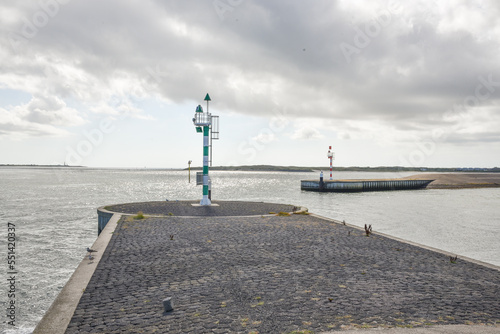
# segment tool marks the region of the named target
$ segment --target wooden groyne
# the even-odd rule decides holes
[[[301,180],[301,190],[325,192],[351,192],[374,191],[407,190],[412,189],[421,189],[427,187],[426,186],[434,180]]]

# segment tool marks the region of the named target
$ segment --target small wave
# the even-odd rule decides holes
[[[35,328],[33,327],[16,327],[16,329],[7,329],[2,332],[2,334],[32,334]]]

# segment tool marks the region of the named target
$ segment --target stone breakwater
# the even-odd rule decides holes
[[[496,188],[500,187],[500,173],[423,173],[402,178],[388,179],[363,179],[341,180],[301,180],[301,189],[309,191],[344,192],[377,191],[399,190],[420,189],[426,188],[431,189],[452,189],[475,188]]]
[[[189,217],[173,216],[137,220],[124,216],[118,224],[69,324],[66,333],[287,333],[295,331],[309,331],[314,333],[352,328],[422,327],[443,324],[498,324],[500,320],[500,271],[460,259],[452,263],[447,255],[391,239],[375,233],[368,237],[359,229],[319,217],[307,215],[278,216],[266,215],[268,206],[255,217],[238,217],[237,213],[246,211],[244,202],[219,203],[219,208],[234,215],[218,216],[196,216],[188,206],[185,213]],[[164,315],[162,301],[172,296],[173,311]],[[276,212],[285,210],[275,206]]]

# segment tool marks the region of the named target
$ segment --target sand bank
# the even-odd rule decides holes
[[[433,179],[435,180],[426,187],[430,189],[444,189],[477,188],[496,187],[500,187],[500,173],[425,173],[402,178],[403,179],[428,180]]]

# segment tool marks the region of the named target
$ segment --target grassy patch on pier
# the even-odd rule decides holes
[[[290,216],[290,213],[281,211],[276,215],[279,216]]]
[[[140,211],[136,214],[138,215],[133,216],[133,219],[137,220],[141,220],[145,218],[145,217],[142,211]]]

